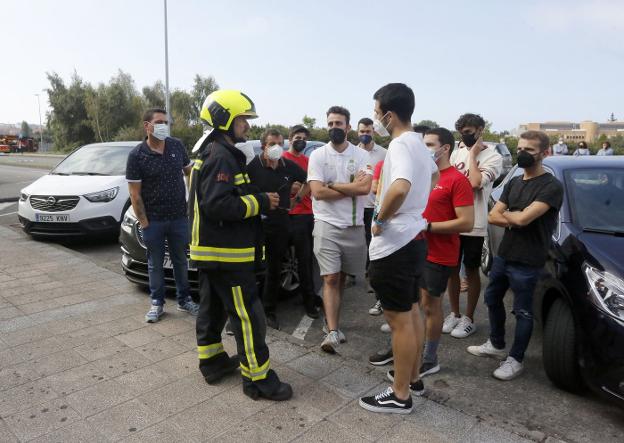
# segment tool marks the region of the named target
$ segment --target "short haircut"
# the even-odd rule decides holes
[[[365,126],[369,126],[373,125],[373,120],[367,117],[362,117],[358,122],[358,126],[361,124]]]
[[[402,83],[390,83],[377,90],[373,96],[373,99],[379,101],[379,107],[384,114],[388,112],[394,112],[402,122],[410,122],[415,106],[415,98],[412,89]]]
[[[143,115],[143,121],[147,122],[151,122],[153,118],[155,113],[161,113],[167,115],[167,111],[161,108],[155,107],[154,108],[150,108],[145,111]]]
[[[424,135],[431,129],[429,126],[425,125],[420,125],[414,124],[412,127],[413,131]]]
[[[339,106],[333,106],[328,109],[328,110],[326,114],[327,118],[330,114],[337,114],[345,116],[346,120],[346,124],[349,125],[350,119],[350,113],[346,108]]]
[[[452,132],[447,129],[442,127],[433,128],[426,131],[426,134],[432,134],[437,136],[441,146],[448,144],[450,146],[449,150],[449,154],[452,153],[455,146],[455,140]]]
[[[610,142],[609,141],[605,141],[601,144],[606,145],[607,145],[607,148],[610,148],[611,146]]]
[[[535,141],[536,139],[539,143],[539,147],[542,152],[548,149],[550,144],[550,140],[548,136],[544,132],[540,131],[533,130],[529,130],[521,134],[520,137],[522,139]]]
[[[273,128],[267,128],[263,133],[260,140],[261,140],[261,146],[264,147],[266,146],[266,142],[268,137],[270,136],[283,137],[282,135],[277,129]]]
[[[302,125],[296,125],[292,127],[291,127],[289,131],[289,139],[292,139],[296,134],[301,133],[305,133],[307,138],[308,137],[310,136],[310,132],[308,128]]]
[[[485,128],[485,120],[478,114],[467,113],[462,115],[461,115],[455,124],[455,128],[458,132],[467,127]]]

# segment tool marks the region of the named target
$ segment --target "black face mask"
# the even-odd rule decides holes
[[[292,145],[293,149],[297,152],[301,152],[306,146],[306,141],[301,139],[293,141]]]
[[[529,168],[535,165],[536,161],[535,157],[527,152],[525,151],[520,151],[517,156],[517,163],[519,167],[524,168]]]
[[[465,146],[469,147],[469,148],[475,145],[477,140],[476,133],[472,134],[461,134],[462,142],[463,142]]]
[[[339,128],[333,128],[328,131],[331,142],[336,145],[340,145],[341,144],[345,141],[346,137],[346,133],[343,129]]]

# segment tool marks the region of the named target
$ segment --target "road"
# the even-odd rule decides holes
[[[484,342],[487,338],[488,324],[485,306],[480,305],[476,314],[477,333],[463,340],[443,336],[439,351],[442,371],[425,379],[429,398],[470,415],[512,430],[522,429],[538,441],[544,441],[546,435],[573,442],[603,442],[620,441],[624,430],[624,412],[590,393],[575,395],[557,389],[547,379],[542,366],[541,347],[542,341],[541,326],[537,324],[525,361],[525,374],[511,382],[498,382],[491,375],[497,364],[494,360],[474,357],[465,351],[467,346]],[[384,319],[369,316],[367,311],[373,300],[360,280],[356,286],[347,290],[343,302],[341,326],[349,341],[339,349],[342,354],[355,360],[362,365],[367,365],[367,356],[388,345],[388,336],[378,330]],[[316,344],[322,340],[322,320],[309,321],[303,314],[303,309],[298,298],[281,301],[278,311],[283,331]],[[66,247],[83,254],[85,258],[121,274],[119,246],[115,241],[87,240],[58,243],[59,247]],[[21,233],[16,215],[17,203],[0,203],[0,224],[10,226]],[[7,172],[12,174],[12,180],[20,181],[42,172],[28,169],[30,176],[22,175],[7,166],[0,166],[0,175],[4,185],[11,185]],[[514,320],[511,314],[508,318],[507,333],[510,341],[513,333]],[[382,382],[387,367],[375,372]],[[445,313],[449,310],[445,297]],[[510,294],[506,301],[510,309]]]
[[[0,163],[0,201],[4,201],[10,199],[15,199],[19,197],[20,190],[48,172],[44,169],[37,169],[25,167],[9,166]]]

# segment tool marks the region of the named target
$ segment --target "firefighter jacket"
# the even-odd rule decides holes
[[[252,271],[260,269],[264,260],[264,251],[261,221],[259,215],[269,210],[270,204],[268,196],[253,186],[246,172],[246,157],[240,150],[226,142],[222,136],[204,146],[194,164],[191,176],[189,198],[189,214],[191,235],[190,258],[195,267],[206,269],[234,271],[245,270]]]

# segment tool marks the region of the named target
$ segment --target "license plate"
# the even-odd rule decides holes
[[[70,215],[68,214],[35,214],[35,221],[38,222],[57,222],[63,223],[70,222]]]
[[[169,269],[173,269],[173,264],[171,259],[167,254],[164,259],[163,266],[165,268]],[[187,263],[188,269],[193,271],[197,269],[196,268],[191,266],[190,263]]]

